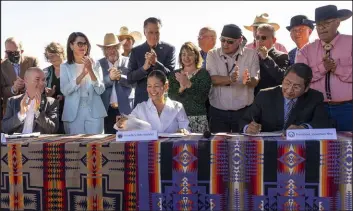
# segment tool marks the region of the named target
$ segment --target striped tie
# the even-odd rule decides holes
[[[294,107],[295,103],[293,99],[291,100],[286,104],[286,108],[284,118],[284,123],[283,127],[285,127],[289,118],[291,111]]]

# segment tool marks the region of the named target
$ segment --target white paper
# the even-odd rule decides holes
[[[284,134],[281,132],[260,132],[262,133],[254,134],[242,133],[242,135],[257,137],[276,137],[281,136]]]
[[[5,134],[3,133],[1,133],[1,143],[6,143],[6,141]]]
[[[152,125],[147,122],[139,119],[133,116],[129,115],[121,115],[126,118],[127,118],[126,123],[126,128],[122,130],[127,131],[133,131],[138,130],[138,131],[142,130],[143,131],[147,131],[152,130]],[[119,131],[123,129],[119,129],[115,123],[114,125],[114,129],[118,130]]]
[[[36,132],[34,133],[20,134],[16,134],[16,133],[12,135],[5,134],[5,138],[10,139],[25,138],[35,137],[39,137],[41,133],[40,132]]]
[[[160,137],[169,138],[176,138],[188,136],[183,133],[158,133],[159,138]]]

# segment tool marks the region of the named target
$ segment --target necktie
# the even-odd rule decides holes
[[[284,123],[283,127],[285,127],[289,118],[291,111],[294,107],[295,103],[294,100],[290,100],[286,105],[285,113],[284,118]]]
[[[19,76],[20,72],[20,65],[16,63],[13,64],[16,75]]]

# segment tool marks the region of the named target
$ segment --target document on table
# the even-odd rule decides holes
[[[254,134],[242,133],[242,135],[257,137],[275,137],[282,136],[283,134],[283,132],[281,131],[276,131],[272,132],[261,132],[257,134]]]
[[[5,138],[8,139],[26,138],[37,137],[39,137],[41,133],[39,132],[34,132],[36,133],[31,133],[25,134],[15,133],[11,135],[5,134]]]
[[[188,136],[183,133],[158,133],[158,136],[164,138],[178,138]]]

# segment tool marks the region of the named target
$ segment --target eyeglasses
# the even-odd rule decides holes
[[[235,41],[231,40],[227,40],[227,39],[222,38],[220,39],[221,43],[227,42],[225,43],[229,44],[234,44]]]
[[[258,34],[255,38],[256,40],[260,40],[261,39],[263,41],[267,40],[267,36],[258,36]]]
[[[335,21],[335,19],[334,19],[330,21],[325,21],[317,23],[316,26],[317,27],[323,28],[327,28],[331,23]]]
[[[86,46],[89,44],[86,42],[78,42],[76,43],[78,47],[81,47]]]

